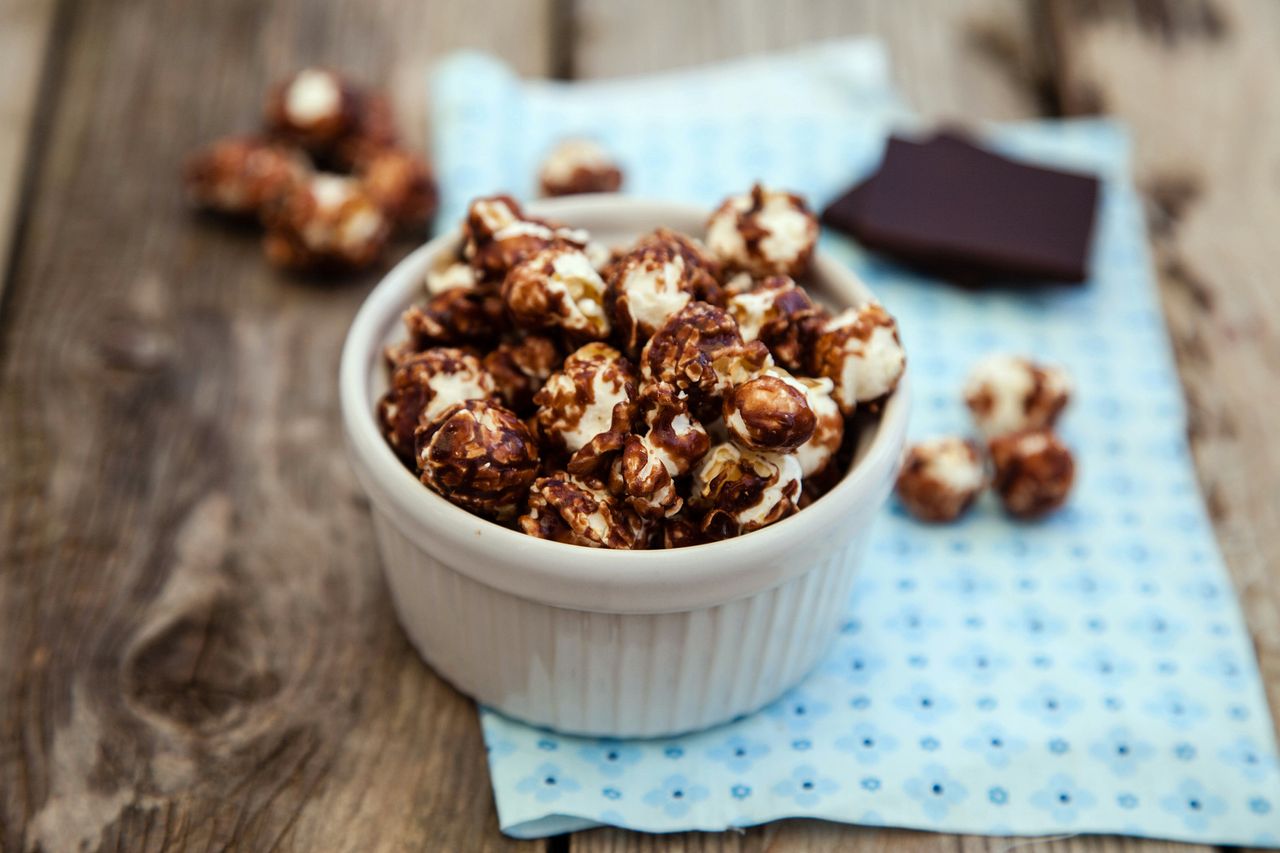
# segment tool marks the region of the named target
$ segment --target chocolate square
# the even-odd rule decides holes
[[[911,266],[965,283],[1006,282],[1081,282],[1086,276],[1099,184],[1095,176],[1029,164],[989,151],[954,133],[944,133],[922,142],[891,136],[878,171],[831,203],[822,213],[822,223],[857,238],[862,244]]]

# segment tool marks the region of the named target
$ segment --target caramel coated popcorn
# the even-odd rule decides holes
[[[793,276],[806,275],[812,254],[811,215],[798,198],[757,188],[749,195],[727,200],[708,227],[724,229],[725,210],[742,245],[709,233],[708,244],[661,227],[628,245],[604,249],[585,233],[528,215],[510,196],[490,196],[471,203],[456,251],[442,253],[425,276],[426,301],[404,312],[408,339],[386,350],[395,374],[379,414],[388,441],[423,482],[451,501],[537,538],[589,547],[628,549],[690,547],[748,533],[785,518],[823,496],[842,476],[862,423],[846,421],[856,405],[891,395],[905,366],[893,319],[878,304],[829,315]],[[467,370],[446,388],[429,366],[446,352]]]
[[[981,432],[989,439],[1021,430],[1051,428],[1069,401],[1071,392],[1070,379],[1063,370],[1014,355],[997,354],[984,358],[971,371],[964,387],[965,402]]]
[[[587,139],[566,139],[557,144],[550,152],[540,168],[539,181],[544,196],[558,196],[586,193],[604,193],[615,192],[621,187],[623,174],[606,149],[598,143]]]
[[[909,449],[896,484],[897,493],[904,506],[917,518],[930,522],[949,522],[958,518],[972,505],[986,484],[985,466],[979,448],[973,442],[957,437],[942,437],[920,442]]]
[[[540,460],[537,442],[527,426],[514,413],[490,401],[473,399],[447,408],[430,422],[420,422],[416,432],[416,462],[423,483],[452,502],[475,513],[499,520],[512,519],[518,514],[538,473]]]
[[[726,199],[709,220],[707,228],[707,244],[714,255],[726,266],[758,276],[785,275],[800,278],[808,273],[819,232],[817,219],[800,196],[789,193],[768,189],[757,183],[750,193]]]
[[[993,485],[1007,513],[1020,518],[1035,518],[1057,509],[1065,502],[1073,485],[1075,465],[1071,451],[1048,429],[1030,429],[999,436],[991,441],[989,448],[995,471]]]

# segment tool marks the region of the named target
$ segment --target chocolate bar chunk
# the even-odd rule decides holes
[[[822,213],[822,222],[901,262],[939,276],[971,284],[990,282],[1079,282],[1085,280],[1099,185],[1096,176],[1033,165],[991,152],[954,133],[942,133],[922,142],[891,136],[878,171],[831,203]]]

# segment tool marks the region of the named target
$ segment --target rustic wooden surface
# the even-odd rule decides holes
[[[344,327],[376,275],[320,287],[266,271],[251,236],[187,216],[173,178],[183,153],[206,138],[256,120],[256,92],[292,67],[321,60],[389,85],[416,142],[425,141],[422,77],[432,57],[459,45],[496,51],[525,73],[588,77],[644,72],[864,31],[886,39],[902,93],[928,115],[999,119],[1102,110],[1125,117],[1137,135],[1137,173],[1150,201],[1165,304],[1190,402],[1197,461],[1222,545],[1242,596],[1274,707],[1280,707],[1280,594],[1267,586],[1280,572],[1280,443],[1273,440],[1268,395],[1280,378],[1279,269],[1280,7],[1266,2],[1024,2],[1008,0],[773,3],[556,0],[418,3],[407,0],[244,0],[182,5],[155,0],[0,0],[0,252],[16,236],[0,302],[0,850],[128,849],[756,850],[1006,851],[1014,841],[786,821],[741,833],[656,837],[603,829],[543,842],[516,843],[498,833],[473,708],[418,662],[395,623],[375,563],[366,507],[342,455],[333,377]],[[1174,848],[1171,844],[1110,837],[1029,842],[1026,847],[1087,853]]]

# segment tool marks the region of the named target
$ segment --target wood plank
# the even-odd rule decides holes
[[[38,111],[38,95],[57,4],[54,0],[0,0],[0,80],[6,81],[0,89],[0,299],[4,295],[13,240],[19,221],[19,213],[29,158],[28,150]]]
[[[1102,109],[1125,120],[1134,136],[1136,179],[1148,198],[1162,297],[1191,414],[1190,433],[1200,481],[1252,635],[1271,707],[1280,709],[1280,449],[1268,390],[1280,386],[1280,297],[1275,271],[1280,267],[1280,196],[1275,189],[1280,167],[1280,69],[1280,6],[1263,0],[1199,0],[1195,2],[1058,3],[1051,18],[1058,37],[1063,106],[1074,113]]]
[[[398,628],[378,570],[366,506],[342,454],[335,379],[339,347],[354,312],[376,275],[320,285],[276,275],[263,264],[255,234],[195,218],[184,209],[177,173],[185,152],[217,134],[253,126],[266,83],[303,63],[321,61],[394,85],[400,101],[421,113],[422,65],[436,52],[462,43],[493,49],[530,72],[548,63],[547,3],[296,0],[175,4],[154,0],[88,0],[69,10],[58,94],[0,337],[0,713],[0,850],[219,848],[533,850],[498,834],[474,707],[422,666]]]

